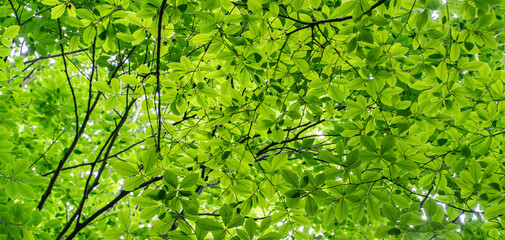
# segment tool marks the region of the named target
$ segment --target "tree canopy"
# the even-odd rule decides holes
[[[505,65],[504,54],[505,0],[150,0],[142,1],[120,0],[3,0],[0,6],[0,239],[246,239],[502,239],[505,235],[505,138]]]

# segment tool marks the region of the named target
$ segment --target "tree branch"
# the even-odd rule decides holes
[[[33,59],[22,62],[25,64],[30,64],[35,63],[42,60],[54,58],[60,57],[64,55],[70,55],[82,52],[89,50],[89,48],[82,48],[84,49],[80,49],[63,53],[53,55],[43,56],[36,59]]]
[[[9,3],[14,13],[16,20],[19,26],[20,25],[21,27],[20,16],[18,16],[18,14],[11,0],[8,0]]]
[[[266,152],[270,148],[273,146],[280,144],[282,144],[298,140],[300,140],[299,136],[304,132],[310,128],[319,124],[325,121],[324,119],[323,119],[311,124],[310,124],[306,126],[301,130],[292,138],[283,140],[284,141],[278,142],[273,142],[268,145],[256,153],[256,156],[259,156]]]
[[[116,153],[109,156],[108,159],[116,157],[121,154],[144,142],[148,139],[156,136],[156,134],[154,134],[150,136],[133,144],[126,148]],[[84,166],[92,165],[94,163],[92,162],[88,162],[90,163],[85,163],[79,164],[72,166],[64,168],[60,171],[63,171],[81,167]],[[56,171],[53,171],[42,174],[41,176],[46,176],[51,174],[55,172]],[[97,162],[101,162],[105,160],[106,159],[102,159]]]
[[[353,18],[352,16],[348,16],[339,18],[335,18],[331,19],[317,21],[311,22],[310,23],[306,22],[298,21],[285,16],[281,16],[290,19],[299,23],[303,24],[304,26],[287,33],[288,36],[301,30],[314,27],[321,24],[332,23],[337,22],[341,22],[352,19]],[[375,4],[368,10],[361,15],[362,16],[368,14],[373,10],[383,4],[387,0],[381,0]]]
[[[158,114],[157,119],[158,117],[158,135],[157,148],[157,152],[160,152],[161,148],[161,124],[162,126],[161,119],[161,94],[160,79],[161,45],[161,38],[162,30],[163,24],[162,26],[163,16],[164,10],[167,4],[167,0],[163,0],[160,9],[158,16],[159,14],[158,28],[158,32],[156,44],[157,49],[156,52],[157,57],[156,61],[157,65],[156,66],[156,75],[157,83],[156,92],[158,96],[158,107],[157,105]]]
[[[50,145],[42,155],[29,166],[29,169],[31,169],[39,160],[43,158],[46,154],[58,140],[63,134],[67,132],[68,131],[63,131],[63,132],[56,137],[56,138]]]
[[[64,50],[63,41],[63,34],[61,28],[60,20],[58,18],[58,25],[60,40],[60,44],[61,54],[64,66],[64,70],[66,77],[68,83],[70,88],[73,100],[74,105],[75,125],[76,131],[76,135],[79,135],[79,116],[77,102],[74,89],[71,80],[70,76],[69,76],[67,63]]]
[[[69,158],[75,148],[87,125],[87,123],[99,100],[102,94],[100,91],[95,98],[94,102],[91,107],[88,111],[81,126],[79,133],[75,136],[73,141],[63,157],[60,161],[55,171],[45,192],[42,196],[37,207],[40,211],[43,209],[44,205],[50,194],[61,171],[64,165]],[[115,77],[117,73],[120,68],[131,55],[137,47],[134,46],[129,53],[127,57],[120,61],[118,65],[114,71],[111,76],[111,80]],[[110,85],[110,80],[109,83]]]
[[[119,124],[111,134],[108,140],[104,144],[100,152],[93,163],[88,177],[86,181],[85,187],[82,198],[75,212],[65,226],[60,232],[56,239],[61,239],[66,232],[71,226],[74,220],[77,219],[77,224],[79,224],[79,220],[87,198],[91,192],[98,183],[107,163],[108,155],[112,148],[121,128],[126,121],[129,111],[133,105],[136,99],[133,99],[127,107]],[[105,155],[100,168],[94,180],[90,186],[90,181],[94,174],[94,169],[96,165],[99,161],[100,157],[105,150],[104,156]],[[107,147],[106,151],[105,147]]]
[[[98,210],[92,215],[82,223],[76,225],[76,227],[70,234],[66,239],[69,240],[73,239],[77,234],[99,216],[114,206],[119,201],[130,193],[142,188],[146,187],[155,182],[159,181],[163,179],[163,176],[159,176],[154,178],[153,178],[148,181],[143,183],[138,187],[132,191],[128,191],[122,190],[121,191],[115,198],[106,205]]]

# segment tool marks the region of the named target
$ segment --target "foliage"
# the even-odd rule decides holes
[[[504,32],[504,0],[277,0],[132,1],[128,0],[3,0],[0,5],[0,110],[0,239],[210,239],[363,239],[367,238],[408,239],[500,239],[505,236],[504,159],[505,151]]]

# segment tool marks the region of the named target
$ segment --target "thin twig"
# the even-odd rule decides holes
[[[311,22],[310,23],[298,21],[295,20],[295,21],[304,25],[304,26],[287,33],[288,36],[301,30],[314,27],[321,24],[332,23],[337,22],[341,22],[352,19],[354,17],[350,16],[345,16],[347,17],[336,18]],[[387,0],[381,0],[375,4],[368,10],[362,14],[362,16],[368,14],[373,10],[383,4]]]

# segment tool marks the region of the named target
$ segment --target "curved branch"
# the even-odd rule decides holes
[[[348,16],[339,18],[335,18],[331,19],[316,21],[308,23],[309,22],[303,22],[292,19],[288,17],[282,16],[284,17],[295,21],[304,25],[304,26],[287,33],[288,36],[301,30],[314,27],[321,24],[332,23],[337,22],[341,22],[352,19],[353,18],[352,16]],[[381,5],[387,1],[388,0],[381,0],[375,4],[368,10],[361,15],[362,16],[368,14],[373,10]]]
[[[87,219],[81,223],[76,225],[76,227],[68,237],[67,235],[67,240],[73,239],[77,234],[99,216],[114,206],[119,201],[130,193],[142,188],[146,187],[155,182],[159,181],[163,179],[163,176],[160,176],[153,178],[148,181],[143,183],[138,187],[132,191],[128,191],[122,190],[121,191],[115,198],[106,205],[98,210],[92,215]]]
[[[93,103],[91,107],[87,112],[79,131],[75,136],[73,141],[70,146],[65,153],[65,154],[58,164],[57,168],[54,173],[46,190],[42,196],[37,208],[40,212],[43,208],[45,203],[49,197],[55,184],[58,177],[64,165],[69,158],[75,148],[87,125],[87,123],[99,100],[102,94],[100,91],[95,98]],[[121,61],[113,72],[110,79],[112,79],[108,83],[115,77],[117,73],[120,68],[132,54],[136,48],[136,46],[134,46],[126,57]]]
[[[167,4],[167,0],[163,0],[159,13],[158,29],[158,32],[156,44],[157,49],[156,52],[157,57],[156,62],[156,75],[157,83],[156,92],[158,96],[158,104],[157,108],[158,112],[158,133],[157,152],[160,152],[161,148],[161,124],[162,126],[161,119],[161,96],[160,77],[161,45],[162,24],[164,10]]]

